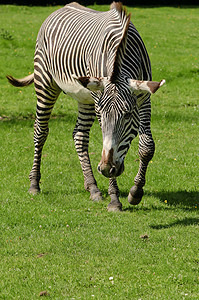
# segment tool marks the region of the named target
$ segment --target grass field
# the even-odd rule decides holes
[[[48,298],[60,299],[199,299],[199,230],[198,221],[199,191],[198,184],[199,166],[198,162],[199,72],[198,56],[199,42],[199,8],[127,8],[132,14],[132,19],[144,40],[151,59],[154,80],[166,79],[167,84],[152,97],[152,131],[156,146],[156,153],[148,169],[144,198],[138,206],[133,207],[128,204],[127,197],[138,169],[138,139],[134,140],[125,161],[125,172],[118,180],[124,212],[120,213],[108,213],[106,209],[109,202],[107,191],[109,181],[97,173],[96,168],[101,156],[102,144],[100,129],[96,121],[92,129],[90,143],[91,158],[95,176],[104,197],[104,202],[93,204],[83,186],[83,177],[72,139],[72,134],[77,115],[77,103],[62,93],[55,106],[50,124],[50,134],[43,150],[41,187],[43,192],[35,197],[28,194],[29,182],[28,176],[32,166],[33,156],[33,129],[36,100],[33,86],[22,89],[14,88],[7,83],[5,75],[10,74],[20,78],[33,71],[33,59],[36,36],[43,20],[58,7],[36,7],[0,6],[0,190],[1,205],[0,216],[0,299],[37,299],[42,291]],[[107,10],[109,6],[94,6],[99,10]]]

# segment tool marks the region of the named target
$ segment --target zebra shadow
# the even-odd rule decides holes
[[[179,219],[168,224],[169,223],[165,224],[151,225],[149,225],[150,228],[158,230],[165,229],[177,226],[186,226],[197,225],[195,226],[199,225],[199,218],[195,217],[196,218],[192,217],[186,217],[184,218],[179,220]]]
[[[197,191],[188,191],[184,190],[172,191],[164,190],[166,191],[149,192],[145,191],[144,196],[146,199],[148,195],[156,198],[162,203],[167,203],[167,209],[171,210],[178,207],[184,210],[195,211],[199,209],[199,192]],[[138,205],[139,206],[130,206],[124,209],[124,210],[129,211],[134,211],[138,209],[147,210],[162,210],[166,209],[162,206],[152,205],[151,208]],[[120,196],[126,198],[128,197],[128,193],[124,191],[120,191]]]
[[[195,210],[199,208],[199,191],[191,191],[182,190],[178,191],[161,191],[152,193],[152,195],[159,199],[160,199],[161,202],[165,202],[166,201],[169,206],[177,207],[178,205],[181,209],[190,210]]]

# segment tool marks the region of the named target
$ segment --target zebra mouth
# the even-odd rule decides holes
[[[108,178],[114,178],[119,176],[123,173],[124,169],[124,161],[123,160],[119,167],[118,169],[117,167],[113,165],[114,166],[107,165],[107,166],[103,168],[102,164],[99,164],[97,168],[98,172]]]

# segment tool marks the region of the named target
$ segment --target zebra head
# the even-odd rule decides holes
[[[102,130],[103,142],[102,157],[100,162],[98,165],[98,171],[106,177],[113,178],[122,174],[124,170],[124,160],[130,146],[132,139],[137,135],[138,125],[138,120],[136,120],[136,114],[133,112],[136,104],[136,97],[133,91],[144,91],[147,93],[154,93],[159,87],[163,85],[165,81],[163,80],[159,82],[147,81],[142,81],[129,79],[120,83],[113,83],[107,78],[99,78],[81,77],[77,79],[83,86],[94,92],[101,91],[101,96],[96,98],[93,92],[93,96],[95,100],[96,113]]]
[[[103,141],[102,157],[100,162],[98,165],[98,171],[107,177],[114,177],[118,176],[122,174],[124,170],[124,159],[129,147],[132,140],[135,136],[131,130],[131,126],[133,111],[135,104],[135,98],[133,98],[130,91],[128,87],[124,85],[122,87],[118,84],[108,82],[105,85],[104,90],[96,106],[98,118],[100,121],[102,131]]]

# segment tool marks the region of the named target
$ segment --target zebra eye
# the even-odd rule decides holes
[[[133,113],[128,112],[124,114],[124,118],[126,119],[130,119],[130,118],[132,114]]]

